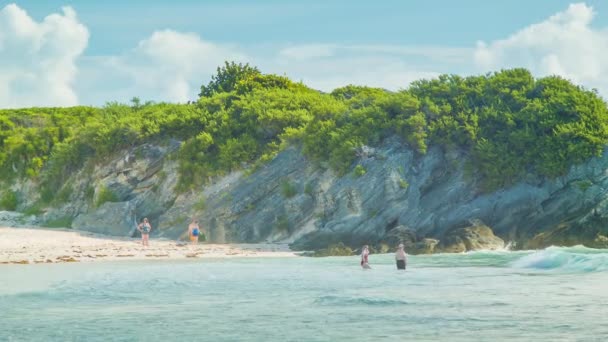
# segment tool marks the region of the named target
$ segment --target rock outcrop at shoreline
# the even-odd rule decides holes
[[[394,138],[375,149],[369,147],[354,164],[366,172],[352,172],[341,176],[306,159],[298,148],[291,147],[279,153],[273,160],[254,171],[232,173],[222,178],[214,179],[205,187],[186,193],[176,193],[177,165],[169,156],[180,144],[175,141],[163,146],[147,144],[128,151],[117,152],[116,158],[91,170],[83,170],[72,177],[73,191],[67,203],[55,208],[48,208],[37,219],[47,222],[68,216],[78,229],[120,236],[133,236],[134,221],[146,216],[152,220],[154,236],[177,238],[182,236],[191,217],[196,216],[208,232],[211,241],[220,243],[289,242],[294,249],[317,250],[340,243],[356,249],[363,244],[377,245],[385,244],[392,248],[400,241],[417,253],[450,252],[502,248],[505,241],[514,243],[516,248],[540,248],[555,244],[564,245],[582,244],[591,247],[608,247],[608,153],[572,168],[567,175],[553,179],[531,177],[510,187],[487,193],[480,191],[478,176],[466,168],[467,156],[462,153],[432,148],[421,157]],[[23,184],[14,187],[24,199],[22,208],[35,201],[34,187]],[[99,203],[96,198],[104,191],[114,194],[110,201]],[[90,199],[91,187],[96,194]]]

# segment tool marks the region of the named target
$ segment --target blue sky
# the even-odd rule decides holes
[[[476,0],[388,0],[382,1],[330,0],[289,1],[271,0],[256,1],[248,0],[199,1],[189,0],[162,1],[158,0],[106,0],[102,1],[80,0],[65,1],[49,0],[27,0],[14,2],[39,20],[65,6],[74,7],[81,21],[89,28],[91,36],[87,54],[99,55],[116,53],[133,46],[156,30],[165,29],[197,33],[206,40],[250,45],[274,43],[343,43],[440,45],[453,46],[472,45],[479,40],[492,40],[501,38],[529,24],[539,22],[551,15],[565,9],[574,1],[562,0],[520,0],[498,1]],[[608,1],[585,1],[598,12],[594,26],[601,27],[608,26]]]
[[[0,56],[0,62],[11,69],[10,76],[0,77],[0,106],[99,104],[114,100],[125,101],[134,95],[153,100],[182,101],[194,98],[198,88],[224,59],[238,59],[258,65],[263,71],[284,74],[323,90],[351,83],[398,89],[421,77],[433,77],[440,73],[470,74],[517,66],[527,67],[537,75],[560,74],[586,86],[608,91],[608,67],[603,66],[602,58],[608,51],[608,2],[599,0],[582,2],[554,0],[522,1],[443,0],[359,1],[334,0],[290,1],[267,0],[187,1],[183,0],[161,1],[24,0],[13,2],[0,2]],[[55,93],[38,95],[50,86],[57,89]],[[46,46],[52,47],[54,59],[48,57]]]

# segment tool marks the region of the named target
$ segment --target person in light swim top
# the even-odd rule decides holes
[[[142,236],[142,245],[145,246],[149,246],[149,235],[152,229],[152,228],[147,218],[144,218],[142,223],[139,224],[137,228],[140,232]]]
[[[198,239],[201,233],[201,230],[196,219],[193,218],[191,222],[188,227],[188,234],[190,238],[192,244],[196,244],[198,243]]]
[[[405,270],[406,269],[407,259],[406,253],[405,253],[403,244],[399,244],[398,248],[395,255],[397,269],[401,270]]]
[[[369,256],[369,249],[368,245],[364,245],[362,249],[361,257],[361,261],[360,263],[362,268],[365,269],[370,269],[368,258]]]

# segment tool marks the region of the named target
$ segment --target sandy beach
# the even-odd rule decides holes
[[[139,239],[112,237],[81,231],[62,229],[22,228],[0,227],[0,264],[20,264],[74,262],[89,262],[113,260],[144,260],[204,258],[253,257],[292,257],[297,255],[284,244],[205,244],[191,245],[172,240],[158,239],[150,239],[150,247],[142,247]]]

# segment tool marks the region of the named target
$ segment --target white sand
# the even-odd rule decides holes
[[[80,231],[57,229],[0,227],[0,264],[19,264],[69,262],[87,262],[109,260],[157,260],[195,258],[257,257],[289,257],[296,256],[295,252],[290,251],[287,245],[279,244],[205,244],[191,245],[163,239],[150,239],[150,247],[142,247],[140,239],[118,238]]]

